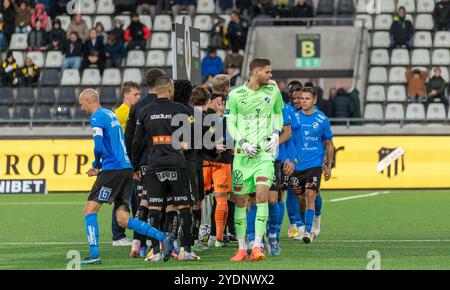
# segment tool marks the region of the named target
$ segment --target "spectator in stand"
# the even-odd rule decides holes
[[[352,117],[355,109],[353,100],[352,99],[348,94],[345,89],[341,88],[340,87],[337,91],[336,97],[332,99],[331,103],[332,105],[332,117],[335,118],[347,118],[347,119]],[[345,125],[347,123],[345,122],[336,122],[335,124]]]
[[[428,70],[422,71],[419,69],[407,69],[405,73],[408,84],[408,94],[409,98],[412,103],[426,102],[426,87],[425,83],[428,76]]]
[[[112,33],[115,35],[117,43],[118,42],[125,43],[124,36],[125,32],[123,29],[123,24],[121,20],[117,19],[115,22],[115,25],[111,32]]]
[[[61,15],[67,13],[67,6],[70,1],[72,1],[72,3],[76,3],[74,1],[70,0],[49,0],[54,2],[54,7],[53,12],[54,10],[55,15]],[[48,8],[47,11],[49,11]]]
[[[48,35],[47,33],[42,26],[42,24],[40,20],[36,20],[35,26],[32,30],[28,35],[28,50],[31,51],[38,51],[45,50],[45,49],[48,44]]]
[[[212,47],[219,48],[224,48],[228,47],[229,43],[229,41],[227,37],[228,32],[227,34],[228,29],[226,25],[225,19],[221,18],[222,17],[217,17],[217,21],[214,25],[212,29],[211,36],[210,44]]]
[[[181,12],[179,11],[187,11],[188,15],[192,18],[190,19],[194,19],[195,12],[196,6],[196,0],[175,0],[175,4],[172,7],[172,14],[174,18]]]
[[[97,36],[100,42],[102,42],[104,44],[106,43],[107,33],[105,31],[103,24],[101,22],[97,22],[95,25],[95,29],[97,33]]]
[[[92,68],[97,69],[99,70],[101,75],[103,74],[104,68],[104,62],[102,58],[100,56],[99,52],[95,50],[91,50],[88,56],[84,58],[82,63],[81,70],[87,69],[88,68]]]
[[[28,33],[31,29],[31,17],[32,13],[30,8],[29,7],[27,2],[23,0],[17,4],[15,0],[11,0],[12,3],[15,9],[15,32],[18,33]]]
[[[230,88],[232,89],[238,87],[244,83],[244,81],[242,77],[241,78],[241,73],[240,69],[234,66],[232,65],[234,64],[229,64],[227,67],[227,75],[229,76],[230,80]]]
[[[253,18],[259,15],[273,15],[274,9],[274,7],[272,3],[272,0],[257,0],[255,4],[252,8],[250,14],[251,17]]]
[[[127,51],[126,50],[123,42],[117,42],[115,34],[111,33],[109,33],[107,37],[107,43],[105,47],[105,66],[109,68],[114,67],[119,68],[122,64],[127,55]]]
[[[291,8],[291,15],[289,15],[293,18],[313,18],[314,14],[313,7],[308,4],[305,0],[297,0],[295,6]],[[305,21],[294,22],[295,25],[305,25],[308,23]]]
[[[136,11],[136,7],[138,3],[138,1],[136,0],[114,0],[115,9],[115,13],[116,15],[123,14],[123,12],[127,11],[128,12],[134,12]]]
[[[391,49],[406,46],[407,49],[413,49],[413,44],[414,28],[410,20],[406,20],[406,11],[405,7],[401,6],[398,10],[397,15],[394,16],[393,22],[391,26],[390,32],[390,36],[391,42],[390,47]]]
[[[4,28],[3,16],[0,12],[0,56],[7,43],[6,37],[3,30]]]
[[[84,53],[84,57],[86,60],[92,51],[97,51],[99,56],[101,60],[102,59],[104,58],[104,44],[100,38],[98,37],[96,29],[91,29],[89,35],[89,40],[84,43],[84,49],[83,47]]]
[[[7,41],[7,43],[9,43],[12,35],[15,31],[15,10],[10,0],[3,0],[3,6],[0,12],[2,13],[4,26],[3,27],[3,32]]]
[[[230,21],[228,25],[228,36],[230,43],[231,47],[236,47],[240,50],[241,49],[245,49],[246,40],[247,36],[248,28],[248,23],[247,21],[242,19],[237,11],[233,11],[231,14]]]
[[[0,76],[1,82],[3,86],[13,86],[18,84],[18,78],[19,68],[13,55],[11,51],[8,51],[5,60],[2,64],[0,68]]]
[[[218,56],[217,55],[217,50],[214,48],[209,47],[207,54],[208,55],[203,58],[201,66],[203,80],[209,76],[213,77],[223,72],[224,68],[222,59]]]
[[[39,19],[41,22],[41,26],[45,31],[48,26],[48,23],[49,19],[46,11],[45,8],[44,4],[40,3],[37,3],[35,7],[34,11],[31,17],[31,24],[32,28],[36,28],[36,23]]]
[[[145,50],[146,45],[146,41],[150,40],[151,34],[150,29],[140,22],[138,14],[134,13],[132,16],[132,20],[128,28],[125,32],[124,39],[128,43],[127,48],[128,51],[138,49]]]
[[[216,5],[216,13],[219,14],[228,14],[232,11],[233,7],[233,0],[218,0],[218,5]]]
[[[62,46],[66,38],[66,33],[61,27],[61,22],[58,18],[53,22],[52,29],[49,33],[49,49],[52,50],[61,50],[61,46]]]
[[[273,8],[274,17],[277,18],[286,18],[290,17],[291,11],[289,5],[289,0],[276,0],[275,3],[274,10]],[[284,25],[289,25],[286,21],[285,23],[281,23]],[[276,24],[280,25],[279,23]]]
[[[141,15],[148,14],[146,15],[150,14],[152,19],[156,19],[155,18],[157,11],[159,12],[160,9],[158,9],[160,5],[158,5],[158,1],[160,2],[161,0],[139,0],[138,3],[137,9],[136,10],[137,14]]]
[[[239,52],[239,50],[237,47],[233,46],[230,54],[226,55],[224,63],[224,66],[227,68],[231,66],[240,70],[242,69],[243,62],[244,58]]]
[[[253,4],[251,0],[236,0],[235,4],[237,11],[239,14],[240,15],[244,15],[249,16],[250,13],[249,12]]]
[[[331,118],[332,116],[333,108],[332,110],[332,105],[330,101],[323,98],[323,90],[320,86],[316,86],[311,82],[309,82],[305,84],[305,87],[314,87],[317,93],[317,101],[316,105],[320,111],[322,111],[327,117]]]
[[[444,0],[435,4],[435,7],[433,12],[433,16],[435,24],[435,29],[436,31],[445,30],[450,30],[450,1],[446,0]]]
[[[51,19],[54,19],[56,16],[55,11],[54,7],[55,8],[57,0],[39,0],[35,1],[38,3],[42,3],[44,6],[47,13]],[[67,13],[67,10],[65,10],[65,13]]]
[[[62,53],[64,54],[65,58],[62,64],[61,70],[63,71],[68,68],[80,70],[83,53],[83,45],[81,40],[80,40],[77,32],[74,31],[70,33],[70,38],[64,42],[64,44],[62,47]]]
[[[21,85],[26,86],[33,86],[38,84],[38,82],[40,74],[40,70],[30,57],[27,57],[26,60],[25,65],[21,70]]]
[[[446,96],[446,86],[447,88],[446,81],[442,78],[441,73],[441,69],[440,67],[436,67],[435,69],[434,67],[434,73],[433,77],[429,79],[427,86],[428,99],[428,103],[430,103],[434,102],[434,99],[440,99],[443,104],[448,105],[448,100]]]
[[[75,14],[72,19],[72,20],[67,29],[67,37],[69,38],[72,32],[76,32],[77,33],[78,37],[82,42],[86,41],[89,37],[89,30],[85,22],[82,18],[81,14]]]

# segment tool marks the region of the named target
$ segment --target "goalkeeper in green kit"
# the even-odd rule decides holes
[[[226,106],[225,114],[229,133],[236,143],[233,165],[233,191],[236,198],[235,219],[236,232],[239,244],[239,249],[231,261],[237,262],[248,260],[245,241],[247,219],[246,212],[249,194],[256,192],[257,210],[255,225],[255,240],[250,257],[251,261],[264,260],[265,256],[261,249],[261,244],[266,228],[268,216],[268,203],[269,191],[274,175],[274,162],[279,143],[279,135],[283,125],[282,110],[284,105],[279,88],[269,82],[272,77],[271,62],[267,59],[255,58],[249,63],[250,79],[246,84],[231,91]]]

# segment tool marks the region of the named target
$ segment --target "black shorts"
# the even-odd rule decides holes
[[[275,170],[274,171],[274,175],[270,189],[270,191],[273,191],[280,192],[281,187],[282,175],[281,161],[277,160],[274,163]]]
[[[322,172],[322,168],[316,167],[317,168],[312,168],[302,171],[294,171],[294,172],[290,180],[290,183],[297,195],[298,194],[303,194],[306,189],[316,190],[314,191],[319,192],[320,188]]]
[[[190,191],[191,195],[191,199],[194,204],[198,201],[200,200],[199,185],[198,165],[196,162],[188,161],[186,163],[187,168],[186,169],[187,176],[188,178]]]
[[[124,203],[128,208],[133,189],[133,173],[132,169],[124,169],[122,170],[110,170],[100,171],[88,197],[88,201],[95,201],[99,203],[106,203],[110,204],[114,202],[116,207],[120,207]]]
[[[161,207],[167,205],[181,206],[184,205],[192,205],[191,193],[189,189],[190,185],[186,172],[186,169],[175,169],[166,169],[148,170],[145,175],[144,182],[144,187],[147,193],[147,199],[151,207],[152,206]]]
[[[147,200],[147,195],[146,188],[145,190],[143,179],[144,181],[145,174],[147,170],[147,166],[141,166],[141,171],[140,169],[141,175],[141,180],[139,181],[137,181],[137,189],[136,189],[138,197],[140,197],[141,200]]]

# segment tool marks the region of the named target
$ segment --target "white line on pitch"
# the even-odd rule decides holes
[[[384,191],[382,192],[375,192],[367,194],[357,195],[345,197],[333,199],[330,200],[330,202],[336,202],[349,200],[363,198],[371,197],[380,195],[381,194],[388,194],[391,192],[389,191]]]
[[[35,205],[52,206],[50,205],[83,205],[86,203],[82,202],[0,202],[0,206],[7,206],[24,205],[28,206]]]

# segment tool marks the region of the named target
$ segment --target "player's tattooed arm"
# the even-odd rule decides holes
[[[325,179],[326,181],[330,180],[331,176],[332,160],[333,160],[334,152],[334,145],[332,139],[328,139],[330,140],[325,140],[326,157],[328,161],[326,165],[324,167],[325,175]]]

